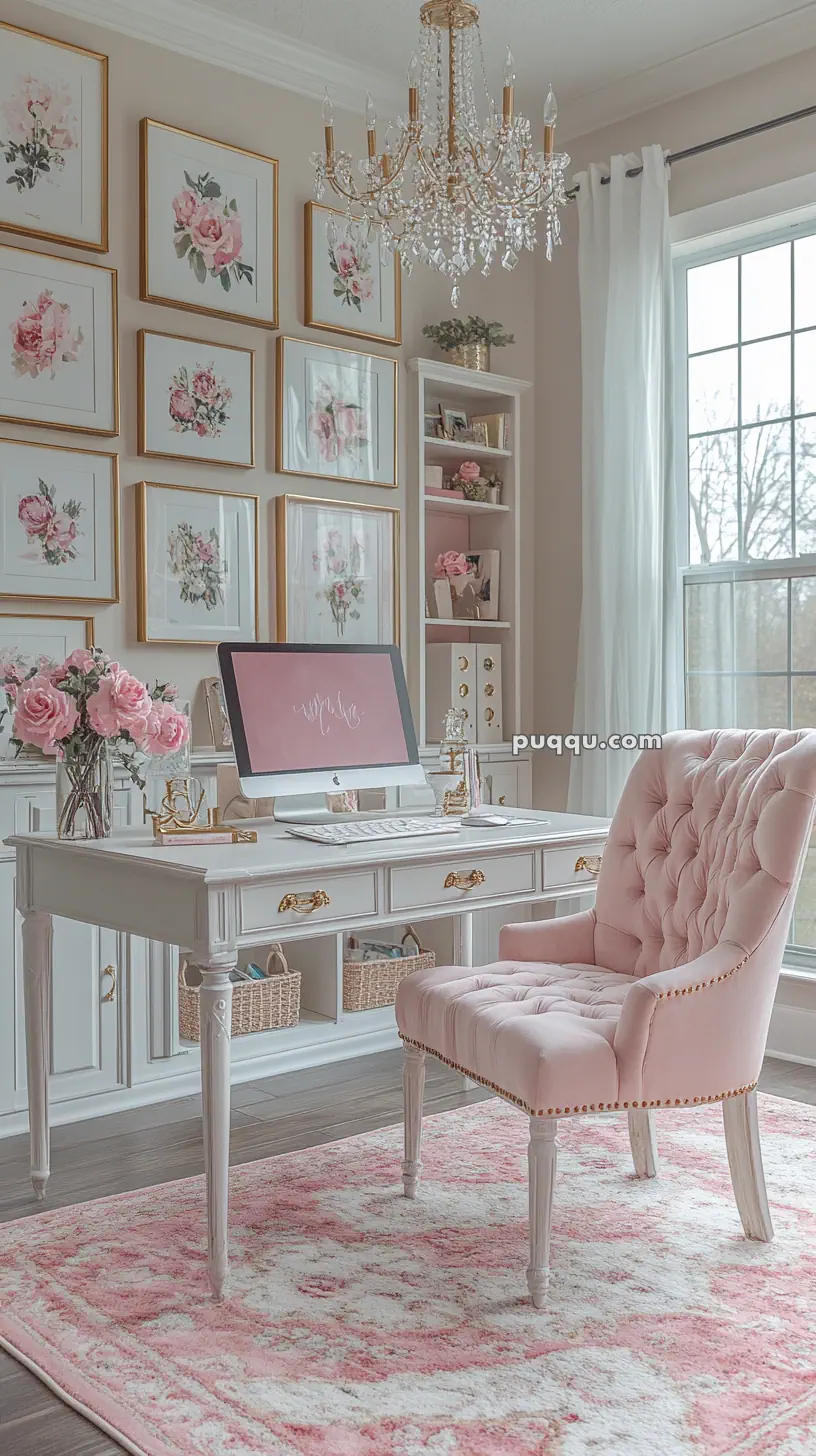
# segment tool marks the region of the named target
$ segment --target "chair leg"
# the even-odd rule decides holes
[[[656,1177],[658,1170],[658,1155],[653,1114],[649,1109],[640,1108],[628,1110],[628,1123],[630,1144],[635,1170],[637,1177],[643,1179]]]
[[[735,1097],[727,1098],[722,1103],[724,1127],[729,1166],[734,1194],[746,1238],[767,1242],[773,1239],[773,1227],[766,1193],[758,1124],[756,1091],[752,1091]]]
[[[421,1143],[423,1098],[425,1078],[425,1052],[405,1044],[403,1068],[404,1122],[404,1160],[402,1164],[402,1172],[405,1198],[414,1199],[421,1169],[420,1154]]]
[[[530,1140],[528,1145],[530,1262],[527,1272],[527,1282],[533,1306],[537,1308],[543,1307],[549,1283],[549,1255],[552,1207],[556,1165],[556,1119],[530,1117]]]

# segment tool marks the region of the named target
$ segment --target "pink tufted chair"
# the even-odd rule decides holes
[[[548,1283],[550,1227],[558,1118],[625,1108],[636,1172],[646,1178],[658,1171],[652,1109],[722,1102],[726,1145],[736,1201],[746,1237],[767,1241],[773,1237],[760,1152],[755,1093],[795,894],[811,832],[816,791],[816,732],[680,732],[664,737],[662,749],[644,752],[633,767],[612,824],[598,880],[595,909],[560,919],[506,926],[500,935],[500,962],[479,969],[442,967],[408,976],[399,987],[395,1014],[404,1043],[405,1145],[403,1176],[406,1197],[415,1197],[419,1167],[425,1053],[432,1054],[503,1096],[530,1116],[530,1260],[526,1278],[534,1306],[542,1306]]]

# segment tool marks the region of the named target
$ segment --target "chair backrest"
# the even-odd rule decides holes
[[[816,732],[720,730],[665,735],[662,748],[643,752],[631,771],[613,820],[599,878],[596,901],[595,962],[612,970],[642,976],[691,961],[724,939],[752,952],[772,929],[786,933],[812,827],[816,789]]]

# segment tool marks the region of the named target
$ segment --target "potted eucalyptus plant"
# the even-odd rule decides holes
[[[486,371],[490,369],[490,347],[504,347],[515,342],[514,335],[505,332],[498,322],[489,323],[479,316],[470,315],[465,319],[456,318],[425,326],[422,331],[424,336],[432,340],[442,352],[450,355],[451,362],[470,369]]]

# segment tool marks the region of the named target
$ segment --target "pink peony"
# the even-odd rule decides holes
[[[373,281],[369,275],[362,275],[350,281],[350,289],[353,295],[361,299],[361,301],[369,301],[373,296]]]
[[[190,190],[184,189],[174,198],[172,203],[178,227],[188,229],[199,207],[198,199]]]
[[[150,754],[156,756],[173,753],[185,746],[190,736],[190,723],[187,717],[169,702],[159,701],[152,704],[151,711],[142,730],[139,745]]]
[[[365,440],[365,429],[359,408],[352,405],[336,405],[334,411],[334,421],[337,434],[343,441]]]
[[[213,403],[218,400],[220,391],[216,377],[213,370],[209,369],[198,369],[194,374],[192,379],[191,390],[194,397],[206,403]]]
[[[436,577],[463,575],[468,573],[471,569],[467,557],[462,553],[450,550],[439,555],[434,566],[434,572]]]
[[[319,452],[327,461],[336,460],[338,453],[338,439],[333,419],[329,412],[316,410],[310,414],[308,422],[309,432],[317,438]]]
[[[359,271],[359,263],[354,249],[348,243],[342,243],[336,249],[334,255],[340,278],[350,278]]]
[[[117,665],[115,673],[111,670],[100,682],[97,691],[89,697],[87,704],[88,717],[92,728],[103,737],[116,737],[122,732],[128,732],[137,742],[144,731],[144,726],[154,704],[145,684]]]
[[[209,436],[212,432],[208,424],[204,421],[201,420],[196,422],[194,429],[196,433],[199,437],[204,437]]]
[[[69,87],[65,84],[52,87],[49,83],[28,75],[16,78],[16,88],[8,101],[4,101],[0,107],[5,118],[10,141],[30,145],[36,123],[40,126],[48,145],[60,154],[78,146],[77,118],[72,113],[72,99]]]
[[[35,303],[25,301],[20,315],[10,326],[13,338],[12,361],[16,374],[35,377],[49,369],[52,379],[61,363],[76,361],[84,337],[81,328],[71,333],[71,306],[55,301],[49,289],[39,294]]]
[[[76,521],[63,510],[54,514],[47,526],[45,534],[46,540],[49,544],[53,543],[65,551],[72,544],[76,537],[77,531]]]
[[[71,697],[58,689],[43,675],[37,674],[18,687],[14,718],[14,736],[25,743],[34,745],[47,752],[53,750],[56,744],[71,734],[79,719],[78,711]]]
[[[169,403],[169,412],[174,420],[187,422],[193,419],[195,411],[195,405],[189,393],[185,389],[177,388],[171,391]]]
[[[200,251],[209,270],[219,273],[239,258],[242,247],[242,232],[240,219],[236,215],[227,213],[216,204],[204,204],[199,207],[190,224],[189,229],[193,246]]]
[[[63,675],[67,675],[71,667],[75,668],[83,674],[88,673],[93,670],[96,663],[92,654],[87,648],[77,648],[66,659],[62,668]]]
[[[458,475],[461,480],[468,483],[477,481],[481,476],[481,470],[478,464],[473,461],[463,461],[458,470]]]
[[[29,537],[36,537],[49,525],[55,514],[54,507],[51,501],[42,495],[32,495],[21,498],[18,505],[18,517],[26,532]]]

